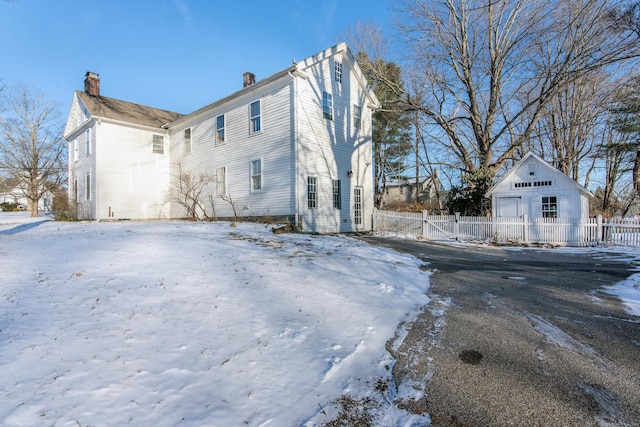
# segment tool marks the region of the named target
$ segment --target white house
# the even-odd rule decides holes
[[[69,147],[69,180],[70,196],[77,204],[80,218],[99,220],[181,218],[186,216],[186,210],[167,195],[176,188],[179,172],[196,177],[209,177],[210,181],[200,199],[207,215],[222,218],[241,217],[286,220],[309,232],[342,232],[370,229],[373,204],[371,117],[379,102],[346,44],[341,43],[259,81],[250,73],[243,74],[244,87],[228,96],[191,113],[184,115],[101,96],[98,74],[87,72],[84,90],[74,92],[65,132]]]
[[[524,157],[513,166],[487,193],[487,197],[491,197],[492,203],[492,216],[497,217],[519,217],[526,214],[529,218],[589,218],[589,198],[591,194],[588,190],[532,152],[528,152]]]

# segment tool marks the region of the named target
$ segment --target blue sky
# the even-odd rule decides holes
[[[89,70],[101,74],[101,95],[183,113],[188,113],[242,88],[242,72],[252,71],[259,80],[289,66],[293,58],[302,59],[337,43],[346,29],[358,21],[372,21],[388,29],[391,21],[388,0],[82,0],[0,0],[0,78],[5,86],[21,83],[41,91],[58,102],[61,114],[66,115],[75,89],[83,89],[84,74]]]

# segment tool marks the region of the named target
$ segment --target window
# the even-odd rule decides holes
[[[362,118],[362,107],[354,104],[353,107],[354,129],[359,129],[361,128]]]
[[[332,182],[333,196],[333,207],[336,209],[341,209],[341,181],[339,180],[333,180]]]
[[[307,196],[308,208],[317,208],[317,177],[307,177]]]
[[[545,218],[557,218],[557,197],[542,197],[542,216]]]
[[[217,195],[220,197],[224,197],[227,195],[226,186],[226,169],[225,167],[221,167],[216,169],[216,183]]]
[[[332,95],[326,92],[323,92],[323,114],[324,118],[331,120],[333,119],[333,110]]]
[[[225,117],[224,115],[220,115],[216,117],[216,134],[215,139],[216,143],[224,143],[225,141]]]
[[[552,185],[552,181],[535,181],[534,183],[534,187],[546,186],[550,186]]]
[[[334,61],[334,77],[336,82],[341,83],[342,83],[342,62],[338,61]]]
[[[261,160],[251,160],[251,190],[260,190],[262,187],[262,177],[261,164]]]
[[[261,106],[259,100],[250,104],[250,133],[256,133],[261,131]]]
[[[191,132],[191,128],[188,128],[184,130],[184,149],[187,154],[192,152],[192,143]]]
[[[90,172],[87,172],[85,178],[85,200],[91,200],[91,177]]]
[[[161,135],[153,135],[153,153],[158,154],[164,154],[164,137]]]
[[[86,156],[89,156],[91,153],[91,130],[90,128],[86,130],[85,135],[85,152]]]
[[[356,225],[362,224],[362,187],[354,187],[354,221]]]
[[[79,184],[78,179],[76,176],[74,179],[74,186],[73,190],[74,194],[74,200],[76,203],[79,202]]]

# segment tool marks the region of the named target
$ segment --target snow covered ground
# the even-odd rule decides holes
[[[0,426],[124,426],[198,426],[211,425],[287,426],[323,424],[337,412],[330,402],[346,393],[357,398],[374,394],[377,380],[389,378],[392,361],[384,347],[402,320],[411,320],[428,300],[428,273],[421,270],[417,259],[341,236],[274,235],[268,225],[176,222],[65,223],[33,219],[22,213],[0,215]],[[383,415],[385,425],[427,424],[428,416],[420,419],[393,408]]]
[[[388,399],[375,386],[379,379],[389,379],[392,360],[384,348],[402,320],[411,320],[428,300],[428,276],[417,259],[342,236],[274,235],[268,225],[176,222],[60,223],[22,213],[0,214],[0,426],[120,426],[124,425],[183,426],[225,425],[274,426],[320,425],[333,417],[338,409],[329,403],[345,393],[357,398],[370,396],[383,403]],[[633,314],[640,315],[640,272],[606,291],[621,296]],[[379,424],[405,426],[428,424],[428,417],[418,417],[389,406],[379,413]],[[638,250],[628,250],[630,260],[640,260]]]

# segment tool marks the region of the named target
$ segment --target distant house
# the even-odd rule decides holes
[[[25,192],[19,179],[15,178],[2,179],[0,176],[0,203],[5,203],[16,204],[20,210],[24,210],[29,209],[29,202],[25,194]],[[47,212],[52,210],[51,209],[53,197],[51,193],[47,191],[41,198],[39,201],[38,206],[39,211]]]
[[[379,107],[379,102],[346,44],[341,43],[258,81],[252,73],[243,74],[243,88],[194,112],[185,115],[105,97],[100,94],[100,81],[96,73],[87,72],[84,91],[74,93],[64,135],[69,144],[69,192],[81,218],[98,220],[180,218],[187,216],[185,208],[166,195],[176,187],[180,173],[212,178],[202,195],[202,205],[208,216],[221,218],[243,217],[290,221],[304,231],[319,232],[341,232],[370,229],[373,200],[371,111]]]
[[[526,214],[529,218],[582,218],[589,217],[589,198],[591,194],[588,190],[532,152],[528,152],[524,157],[513,166],[487,193],[492,202],[492,217],[519,217]]]
[[[432,176],[424,177],[426,176],[419,177],[417,186],[415,179],[402,179],[390,180],[386,182],[380,198],[380,208],[385,209],[391,207],[395,208],[410,205],[419,199],[431,209],[435,210],[443,208],[447,193],[438,177],[436,171]]]

